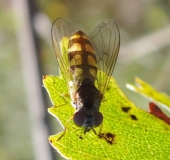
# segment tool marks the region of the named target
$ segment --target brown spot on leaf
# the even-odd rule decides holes
[[[49,140],[50,143],[52,143],[52,140]]]
[[[43,75],[42,78],[45,79],[46,79],[46,75]]]
[[[122,111],[127,112],[125,113],[130,112],[128,111],[132,108],[130,107],[122,107]]]
[[[79,136],[79,139],[83,139],[83,137],[81,136]]]
[[[107,143],[112,144],[113,144],[114,140],[116,135],[113,134],[109,132],[107,133],[101,133],[97,136],[99,136],[99,138],[104,138],[102,139],[106,140]]]
[[[138,118],[134,115],[130,115],[133,121],[134,120],[138,120]]]

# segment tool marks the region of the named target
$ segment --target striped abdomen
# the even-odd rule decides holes
[[[80,83],[83,79],[88,78],[90,78],[94,84],[97,72],[97,66],[96,57],[91,43],[88,39],[86,35],[81,31],[77,31],[76,33],[72,35],[69,41],[68,46],[68,59],[70,63],[70,67],[71,73],[73,77],[72,78],[78,82],[76,83]]]

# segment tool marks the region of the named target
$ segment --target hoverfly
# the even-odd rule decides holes
[[[113,20],[106,20],[101,23],[97,26],[89,37],[88,37],[81,31],[75,28],[73,24],[68,20],[63,18],[59,18],[54,21],[52,28],[52,39],[53,47],[55,51],[61,73],[68,86],[69,91],[72,103],[72,105],[76,110],[73,116],[73,120],[75,124],[79,127],[84,127],[84,134],[92,129],[96,135],[94,128],[100,126],[103,120],[103,115],[99,110],[101,102],[103,98],[113,72],[117,58],[120,46],[120,35],[119,30],[117,26]]]

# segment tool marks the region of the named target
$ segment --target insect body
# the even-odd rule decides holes
[[[76,109],[77,111],[74,115],[74,116],[73,120],[76,125],[80,127],[85,127],[85,133],[94,127],[95,127],[99,126],[102,122],[103,118],[102,114],[99,112],[99,108],[101,100],[101,95],[99,91],[95,86],[94,84],[97,74],[97,62],[95,54],[91,43],[83,32],[78,30],[75,34],[72,35],[68,43],[68,59],[70,63],[70,74],[71,78],[70,79],[74,80],[73,84],[76,84],[77,89],[72,91],[71,94],[73,105]]]
[[[99,110],[101,102],[109,83],[110,78],[113,72],[116,61],[118,55],[120,44],[120,36],[118,28],[115,23],[111,20],[107,20],[98,25],[96,28],[88,38],[82,31],[78,30],[73,26],[71,22],[66,19],[60,18],[54,22],[52,29],[52,40],[54,49],[56,54],[60,69],[62,75],[68,85],[69,90],[72,101],[72,105],[76,110],[73,116],[73,121],[77,126],[85,128],[84,133],[85,133],[92,129],[95,133],[94,127],[101,125],[103,120],[103,115]]]

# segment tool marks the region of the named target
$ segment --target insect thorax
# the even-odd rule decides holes
[[[74,96],[74,104],[76,108],[76,110],[86,110],[86,112],[90,113],[94,111],[94,110],[98,111],[99,109],[100,104],[101,100],[101,96],[99,90],[96,88],[91,80],[92,79],[87,78],[83,80],[81,85],[75,93]]]

